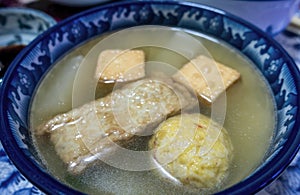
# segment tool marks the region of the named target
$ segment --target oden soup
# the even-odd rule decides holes
[[[207,37],[201,34],[191,32],[196,39],[200,41],[215,59],[240,72],[242,78],[229,88],[226,93],[227,98],[226,111],[224,126],[227,130],[232,141],[234,152],[229,176],[221,187],[207,191],[211,193],[228,187],[242,180],[254,171],[263,160],[266,153],[272,137],[272,133],[276,123],[275,108],[272,95],[268,86],[252,62],[236,50],[219,40]],[[93,194],[154,194],[197,193],[203,192],[203,189],[191,189],[173,182],[157,170],[141,171],[129,171],[116,168],[100,161],[87,168],[83,173],[75,175],[68,172],[66,166],[59,158],[48,136],[38,136],[33,133],[33,138],[38,154],[50,173],[61,181],[74,188],[86,193]],[[74,91],[73,83],[82,59],[86,56],[93,46],[104,38],[101,36],[80,46],[69,53],[59,60],[47,74],[37,89],[32,105],[30,118],[31,122],[31,129],[35,129],[40,124],[50,119],[57,114],[71,110]],[[185,57],[167,49],[153,46],[138,47],[145,52],[147,61],[160,61],[169,64],[178,69],[188,61]],[[128,147],[135,150],[147,150],[149,137],[141,137]],[[96,89],[95,95],[97,98],[107,95],[113,88],[113,84],[101,84]],[[147,66],[146,71],[147,76],[151,76],[155,72],[160,71],[164,74],[169,74],[168,69],[160,68],[160,66]],[[200,112],[206,115],[210,116],[210,107],[201,105]],[[87,59],[94,67],[97,60],[95,55],[95,59]],[[175,34],[178,29],[171,29]],[[114,46],[118,49],[118,45],[111,45]],[[92,77],[87,74],[87,78]],[[87,95],[82,92],[82,96]]]

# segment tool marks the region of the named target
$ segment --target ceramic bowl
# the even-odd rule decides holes
[[[233,186],[218,193],[223,194],[251,194],[263,188],[280,175],[289,164],[299,149],[300,137],[299,127],[300,123],[300,111],[299,107],[300,101],[300,74],[294,62],[280,45],[266,34],[254,26],[234,16],[219,10],[197,4],[171,1],[167,2],[157,1],[130,1],[97,7],[78,14],[61,22],[44,33],[32,42],[15,60],[5,76],[0,95],[1,139],[3,145],[9,156],[16,166],[32,183],[45,192],[51,194],[67,194],[78,193],[77,191],[62,183],[47,173],[44,167],[36,157],[28,128],[29,124],[28,113],[33,96],[39,83],[47,71],[52,68],[54,63],[75,47],[101,34],[139,25],[158,25],[181,28],[202,33],[210,37],[216,37],[238,50],[256,65],[269,85],[274,97],[276,105],[277,122],[272,142],[268,154],[265,158],[263,163],[246,178]]]
[[[37,10],[26,8],[19,8],[0,8],[0,46],[15,45],[26,45],[34,39],[40,34],[56,23],[56,22],[52,17],[48,15],[43,12]]]
[[[22,49],[43,32],[57,23],[52,17],[48,15],[43,12],[36,10],[27,8],[15,7],[11,7],[7,8],[0,8],[0,46],[1,50],[0,59],[0,87],[2,83],[2,76],[7,68],[9,64],[18,53]],[[0,145],[0,163],[3,171],[2,172],[0,181],[1,185],[1,193],[4,193],[3,190],[6,192],[19,191],[21,188],[24,193],[24,188],[28,189],[30,185],[19,172],[11,162],[4,151],[2,145]]]
[[[221,1],[215,0],[190,0],[196,2],[197,2],[224,10],[242,18],[250,22],[263,30],[268,33],[274,35],[280,32],[290,23],[291,19],[299,8],[299,0],[290,0],[286,1],[268,0],[261,1],[253,0],[242,0],[244,1],[238,0],[239,1],[225,0]]]
[[[0,85],[2,81],[2,77],[7,67],[14,58],[17,53],[40,34],[55,24],[57,23],[52,17],[43,12],[36,10],[28,8],[23,8],[11,7],[9,8],[0,8],[0,46],[1,50],[0,61]]]

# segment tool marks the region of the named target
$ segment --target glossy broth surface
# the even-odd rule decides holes
[[[231,138],[234,148],[234,157],[230,171],[230,175],[222,187],[223,188],[230,186],[240,181],[256,169],[262,161],[270,143],[272,137],[272,133],[276,123],[274,102],[267,84],[255,67],[250,61],[235,49],[218,40],[210,38],[200,34],[194,34],[193,36],[201,41],[215,59],[237,70],[241,73],[241,79],[227,90],[227,99],[226,116],[224,126],[227,130]],[[83,174],[74,176],[68,173],[66,167],[56,154],[53,144],[50,141],[48,136],[37,136],[33,134],[33,139],[39,156],[49,171],[53,175],[63,182],[81,191],[91,194],[153,194],[196,193],[203,192],[200,190],[193,190],[173,183],[156,171],[131,171],[121,170],[110,166],[102,162],[98,162],[93,166],[87,169]],[[37,91],[32,104],[30,119],[32,130],[42,123],[50,119],[57,114],[69,111],[72,107],[73,84],[75,76],[81,61],[87,54],[93,46],[99,42],[103,37],[99,37],[78,47],[58,61],[56,65],[50,71],[41,83]],[[162,48],[148,46],[139,48],[144,50],[148,61],[153,61],[158,60],[170,64],[178,69],[188,60],[175,52]],[[105,84],[97,87],[96,96],[100,97],[108,93],[112,90],[112,84]],[[139,138],[131,147],[136,150],[142,150],[147,148],[147,138]],[[159,70],[159,67],[151,66],[146,68],[146,74],[150,75],[158,70],[164,72],[164,70]],[[201,107],[201,112],[205,113],[209,115],[209,107]],[[95,59],[88,59],[93,67],[97,60],[95,55]]]

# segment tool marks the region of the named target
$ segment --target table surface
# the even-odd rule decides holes
[[[18,193],[27,194],[44,194],[34,186],[19,172],[8,158],[0,142],[0,194],[20,194]],[[293,195],[298,194],[300,195],[300,151],[297,155],[288,168],[284,171],[282,175],[271,184],[265,188],[261,191],[256,194],[260,195],[269,195],[279,194],[277,195],[288,194]],[[83,10],[89,8],[67,8],[56,4],[43,1],[43,2],[38,1],[27,4],[24,4],[25,0],[20,1],[14,0],[0,0],[0,7],[13,6],[29,7],[32,8],[47,12],[50,15],[54,17],[58,21]],[[275,36],[274,37],[287,51],[294,59],[300,70],[300,28],[299,31],[293,32],[286,30]],[[300,8],[299,10],[298,15],[300,19]]]

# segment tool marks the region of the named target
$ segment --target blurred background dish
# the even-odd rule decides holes
[[[273,35],[278,33],[282,31],[289,23],[299,7],[299,0],[265,0],[261,1],[255,0],[221,0],[223,1],[217,0],[189,0],[189,1],[201,3],[207,5],[221,9],[238,16],[248,21],[257,26],[266,32]]]
[[[26,8],[20,8],[14,7],[16,8],[0,8],[0,46],[15,45],[26,45],[29,43],[40,34],[56,23],[56,22],[52,17],[45,13],[37,10]]]
[[[16,8],[0,8],[0,80],[4,75],[4,73],[9,65],[18,53],[28,44],[40,34],[56,23],[56,22],[52,17],[45,13],[41,11],[36,10],[27,8]]]

